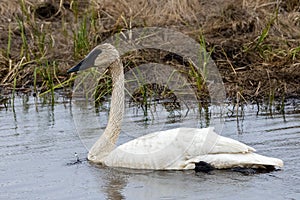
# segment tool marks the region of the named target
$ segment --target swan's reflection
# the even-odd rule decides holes
[[[92,164],[95,168],[94,174],[97,178],[96,182],[100,183],[100,187],[101,193],[105,194],[108,200],[118,200],[125,199],[125,196],[122,194],[128,182],[128,175],[117,170],[110,168],[98,165]]]
[[[196,173],[192,170],[184,171],[162,171],[140,170],[135,170],[115,168],[111,168],[94,165],[95,167],[94,175],[97,176],[97,181],[101,189],[101,193],[105,193],[108,199],[130,199],[152,199],[202,199],[198,196],[201,191],[206,192],[205,199],[210,193],[216,196],[227,196],[222,193],[216,194],[208,191],[224,191],[229,195],[237,192],[242,187],[246,187],[251,184],[252,176],[245,176],[238,173],[227,171],[215,171],[211,174],[200,173]],[[237,190],[232,190],[233,186]]]

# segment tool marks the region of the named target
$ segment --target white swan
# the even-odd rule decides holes
[[[168,170],[176,170],[195,169],[196,164],[202,161],[209,164],[215,168],[220,169],[238,167],[254,168],[275,167],[283,167],[283,161],[279,159],[264,156],[254,153],[255,149],[235,140],[217,135],[212,128],[197,129],[195,128],[180,128],[152,133],[135,139],[117,147],[115,145],[120,133],[124,110],[124,77],[123,66],[120,60],[119,54],[115,47],[109,44],[101,44],[96,47],[76,66],[68,70],[68,73],[74,72],[92,67],[100,67],[103,69],[110,67],[112,77],[113,87],[108,123],[104,132],[90,150],[88,154],[88,159],[93,162],[102,164],[113,167],[119,167],[141,169]]]

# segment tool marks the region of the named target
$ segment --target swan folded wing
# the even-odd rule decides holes
[[[189,129],[193,134],[192,138],[193,142],[192,143],[187,150],[188,155],[192,157],[195,156],[211,154],[230,153],[244,153],[255,152],[255,149],[234,139],[224,137],[219,135],[213,131],[213,128],[209,128],[205,129]]]
[[[194,168],[194,164],[188,165],[186,164],[189,159],[202,155],[222,153],[243,153],[255,150],[250,147],[237,141],[219,136],[214,132],[212,128],[197,129],[195,128],[177,128],[153,133],[140,137],[121,145],[115,149],[105,158],[104,163],[109,166],[146,169],[190,169]]]
[[[120,167],[132,168],[147,169],[166,169],[178,160],[184,155],[186,148],[190,146],[193,140],[193,134],[188,130],[184,129],[178,128],[179,129],[174,129],[152,133],[138,138],[121,145],[115,149],[105,158],[104,163],[109,166]],[[178,169],[183,169],[176,165],[176,167],[171,168]]]
[[[221,136],[219,136],[217,140],[210,153],[212,154],[215,153],[245,153],[254,152],[257,151],[253,148],[245,144],[233,139]]]

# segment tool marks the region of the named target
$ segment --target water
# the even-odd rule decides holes
[[[0,113],[0,199],[260,199],[264,198],[273,199],[300,199],[300,114],[299,109],[294,106],[287,107],[285,116],[279,114],[269,115],[263,114],[256,115],[256,108],[251,106],[245,107],[245,116],[237,122],[236,117],[226,118],[223,135],[236,139],[256,148],[259,153],[283,159],[285,163],[284,170],[263,174],[258,174],[246,176],[239,173],[228,171],[214,171],[210,174],[198,173],[191,171],[155,171],[125,170],[115,169],[94,165],[84,160],[87,151],[76,133],[71,102],[60,97],[54,107],[33,98],[16,98],[15,108],[1,108]],[[69,165],[76,161],[75,154],[76,151],[83,162],[79,164]],[[132,122],[128,122],[123,125],[130,128]]]

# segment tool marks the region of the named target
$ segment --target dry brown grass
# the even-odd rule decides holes
[[[245,0],[241,1],[227,0],[155,0],[151,1],[145,0],[92,0],[88,1],[80,0],[76,1],[70,0],[1,0],[0,5],[0,12],[1,16],[0,23],[0,77],[2,87],[12,87],[12,80],[17,79],[17,88],[32,86],[32,74],[35,69],[39,69],[37,76],[37,83],[41,90],[45,85],[44,75],[45,61],[51,65],[55,62],[57,66],[56,83],[68,79],[65,73],[67,68],[79,60],[91,48],[113,34],[122,30],[136,27],[155,26],[172,28],[180,31],[199,41],[202,35],[205,39],[208,51],[213,50],[212,56],[224,78],[229,97],[235,98],[237,93],[241,94],[247,99],[263,99],[273,92],[278,97],[300,97],[300,87],[300,4],[298,0],[281,1],[269,0]],[[24,43],[18,20],[23,22],[27,48],[24,52],[21,47]],[[84,38],[78,39],[84,23],[86,23],[86,32]],[[7,50],[9,37],[9,26],[11,31],[11,48],[8,56]],[[23,57],[25,57],[24,64],[19,65]],[[158,56],[154,52],[151,57]],[[13,77],[6,77],[9,73]]]

